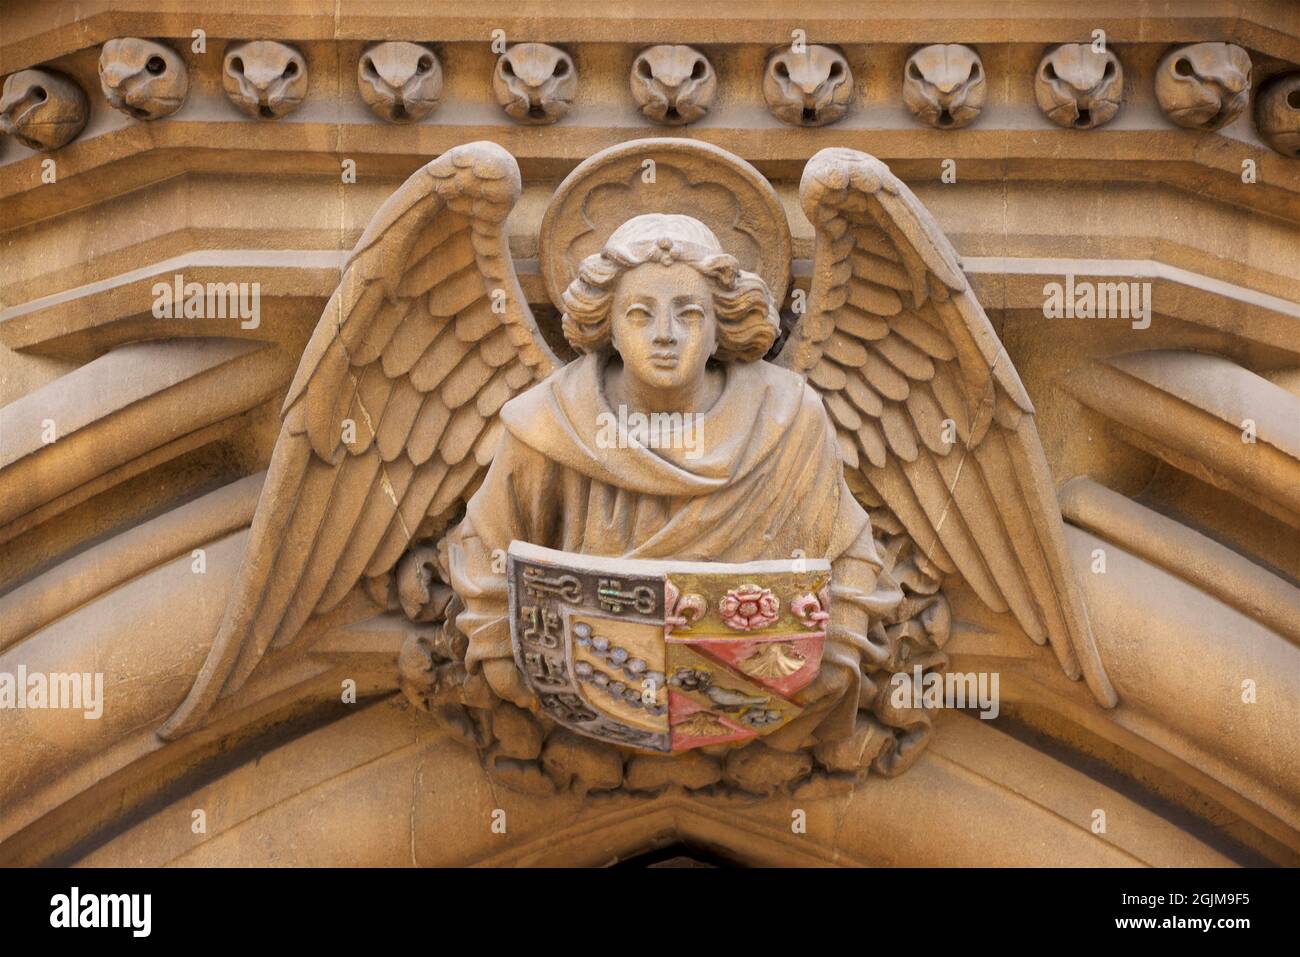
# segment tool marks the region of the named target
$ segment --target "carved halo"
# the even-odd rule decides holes
[[[642,213],[679,213],[695,217],[711,229],[726,252],[736,257],[742,268],[759,274],[767,283],[777,303],[782,302],[789,283],[792,241],[784,210],[771,184],[750,164],[714,146],[683,138],[654,138],[629,142],[605,151],[583,162],[560,184],[543,218],[539,238],[540,267],[551,300],[559,306],[563,292],[575,275],[583,258],[599,251],[613,231],[625,221]],[[654,182],[645,182],[646,160],[654,161]]]

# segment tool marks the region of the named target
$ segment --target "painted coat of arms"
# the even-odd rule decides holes
[[[644,750],[678,752],[701,746],[747,742],[781,727],[802,713],[799,695],[819,673],[830,606],[830,564],[824,561],[763,561],[737,564],[606,560],[515,542],[510,547],[508,570],[512,646],[517,664],[547,714],[558,723],[591,737]]]

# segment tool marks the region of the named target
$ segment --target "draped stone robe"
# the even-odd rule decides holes
[[[869,635],[869,624],[895,608],[903,596],[883,564],[872,535],[869,518],[846,485],[835,433],[819,396],[796,374],[763,361],[726,364],[722,394],[696,424],[701,442],[659,442],[657,447],[601,441],[602,413],[614,416],[601,388],[608,352],[586,355],[506,404],[500,411],[506,430],[484,483],[470,501],[464,521],[448,534],[446,558],[449,581],[465,606],[455,623],[468,639],[467,667],[472,674],[488,661],[512,659],[505,574],[493,571],[493,552],[519,540],[566,551],[633,559],[735,562],[822,557],[832,562],[832,620],[819,677],[796,698],[807,710],[798,719],[762,740],[775,747],[791,749],[849,732],[858,706],[863,664],[879,663],[889,652]],[[521,680],[506,694],[523,707],[537,707]]]

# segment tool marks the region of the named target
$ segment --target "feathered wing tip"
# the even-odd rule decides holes
[[[501,433],[498,411],[507,400],[558,368],[559,362],[544,341],[519,287],[503,226],[521,191],[518,165],[503,148],[480,141],[454,148],[415,172],[376,212],[350,256],[301,360],[282,409],[282,424],[242,564],[219,631],[187,698],[158,732],[169,740],[199,728],[218,700],[243,685],[269,651],[290,645],[311,616],[333,608],[362,578],[385,574],[395,565],[427,518],[445,516],[481,481]]]
[[[851,149],[826,149],[811,158],[801,180],[801,202],[817,233],[808,306],[776,362],[804,373],[821,395],[838,432],[847,468],[855,469],[898,519],[921,552],[945,574],[959,573],[992,611],[1010,612],[1034,642],[1050,642],[1063,669],[1071,678],[1084,677],[1097,700],[1108,708],[1118,702],[1096,649],[1081,592],[1071,564],[1049,470],[1033,420],[1033,406],[1011,362],[968,283],[950,243],[915,195],[876,158]]]

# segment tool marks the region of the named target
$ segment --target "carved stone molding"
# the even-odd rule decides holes
[[[126,37],[108,41],[100,51],[99,76],[103,94],[112,108],[140,120],[155,120],[175,113],[184,103],[189,90],[188,68],[181,56],[164,44],[142,38]]]
[[[498,104],[516,121],[532,125],[544,125],[554,123],[568,113],[577,89],[577,68],[568,53],[558,47],[542,43],[520,43],[509,48],[498,60],[493,73],[492,84]]]
[[[961,44],[932,44],[912,53],[904,67],[903,98],[906,105],[919,120],[935,128],[954,129],[967,126],[980,116],[987,94],[987,78],[979,55],[969,47]]]
[[[641,52],[634,61],[630,74],[632,96],[643,114],[654,122],[671,126],[682,125],[695,121],[708,113],[717,89],[717,78],[713,67],[706,56],[690,45],[656,45]]]
[[[1036,98],[1041,111],[1058,126],[1079,129],[1090,129],[1104,124],[1114,117],[1121,107],[1123,90],[1123,66],[1110,48],[1100,53],[1087,43],[1061,44],[1045,54],[1039,64],[1034,81]]]
[[[46,152],[56,150],[75,139],[85,126],[88,115],[88,105],[85,93],[71,78],[49,69],[26,69],[13,74],[5,79],[0,97],[0,132],[6,133],[31,149]]]
[[[230,45],[224,54],[222,83],[229,99],[242,112],[260,119],[278,119],[294,111],[305,98],[308,88],[308,65],[301,53],[289,45],[276,41],[251,41]]]
[[[776,51],[769,57],[764,70],[762,85],[764,97],[771,112],[784,122],[796,126],[818,127],[833,123],[845,116],[854,96],[854,83],[851,68],[842,53],[828,46],[812,44],[800,53],[788,48]]]
[[[402,41],[388,41],[369,45],[358,60],[357,79],[361,97],[377,116],[394,123],[409,123],[418,121],[431,113],[440,101],[443,87],[443,75],[441,65],[436,53],[424,45]]]

